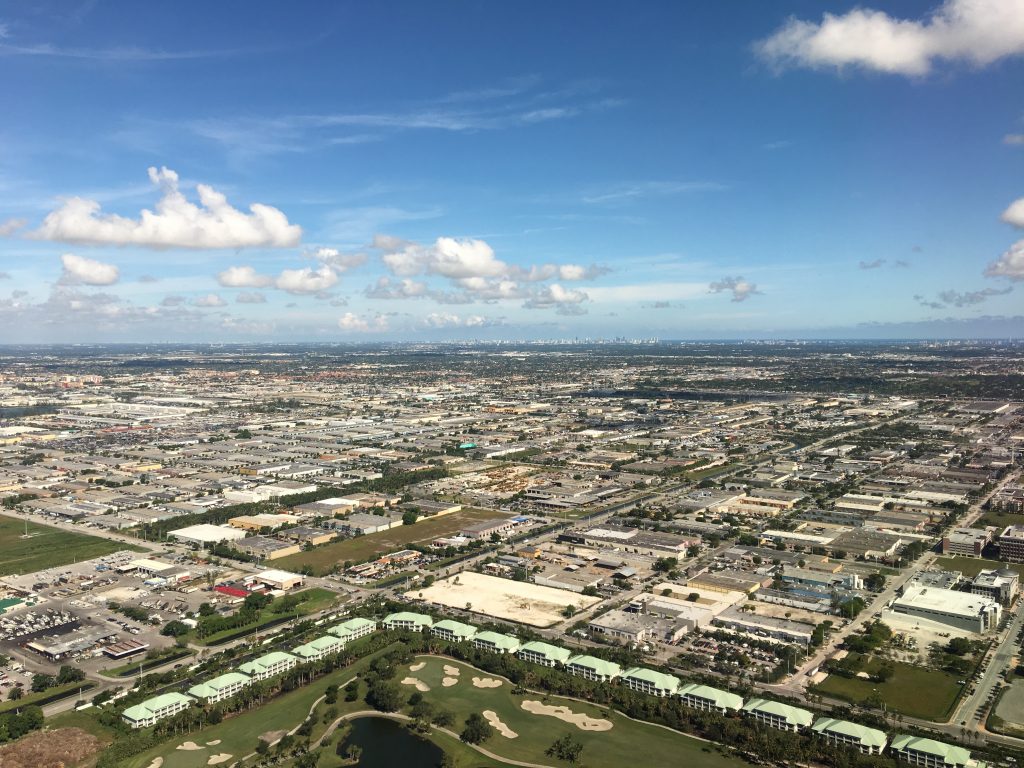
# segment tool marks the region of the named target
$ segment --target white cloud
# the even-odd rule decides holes
[[[754,48],[762,57],[776,65],[818,68],[854,66],[886,73],[914,76],[927,75],[937,61],[964,61],[978,67],[990,64],[1000,59],[1024,53],[1024,17],[1019,0],[947,0],[924,20],[895,19],[882,11],[857,8],[843,15],[824,14],[821,23],[816,23],[792,18],[770,37],[757,43]]]
[[[1012,146],[1024,146],[1024,134],[1006,134],[1003,139],[1004,144]]]
[[[62,255],[63,272],[59,283],[66,285],[73,285],[80,284],[97,286],[110,285],[117,283],[119,279],[119,270],[116,266],[73,254],[69,253]]]
[[[165,307],[176,307],[181,306],[187,303],[187,298],[180,295],[169,295],[162,300],[160,306]]]
[[[260,288],[269,286],[274,283],[274,277],[258,274],[253,267],[245,265],[243,266],[233,266],[219,273],[217,277],[219,284],[225,287],[237,287]]]
[[[998,259],[988,265],[984,274],[989,277],[1004,277],[1014,281],[1024,280],[1024,239],[1015,243]]]
[[[1015,227],[1024,229],[1024,198],[1019,198],[1010,204],[1000,217],[1002,221]]]
[[[331,267],[325,265],[317,269],[307,268],[292,270],[283,270],[274,283],[277,288],[292,294],[315,294],[328,290],[338,282],[338,276]]]
[[[381,332],[389,330],[388,320],[386,316],[378,314],[372,317],[360,316],[348,311],[338,321],[338,326],[341,330],[351,332]]]
[[[707,290],[711,293],[732,292],[732,302],[743,302],[751,296],[762,293],[758,289],[756,284],[744,280],[740,275],[736,277],[726,277],[721,280],[710,283]]]
[[[427,327],[435,329],[448,328],[482,328],[502,324],[500,320],[496,320],[479,315],[461,316],[452,313],[436,312],[426,315],[422,320],[422,324]]]
[[[420,298],[428,295],[428,288],[426,283],[404,278],[400,281],[394,281],[386,276],[381,276],[374,285],[366,288],[364,293],[367,297],[377,299],[401,299]]]
[[[12,218],[0,223],[0,237],[7,237],[25,226],[27,222],[24,219]]]
[[[218,295],[213,293],[196,298],[191,302],[193,306],[203,308],[214,308],[226,306],[226,302]]]
[[[224,195],[206,184],[196,185],[200,204],[193,204],[179,189],[179,177],[172,169],[151,167],[148,172],[151,182],[161,188],[162,194],[153,211],[144,209],[136,219],[101,213],[100,202],[78,197],[66,199],[61,207],[47,215],[39,228],[31,234],[37,239],[93,244],[219,249],[257,246],[268,247],[289,247],[299,244],[302,228],[290,223],[284,213],[273,207],[257,203],[251,204],[249,215],[231,206]]]
[[[561,314],[581,314],[585,311],[580,305],[590,299],[584,291],[573,289],[567,289],[556,283],[553,283],[531,293],[523,305],[524,308],[539,309],[554,308]]]
[[[261,304],[266,303],[267,300],[264,294],[257,292],[241,292],[236,297],[236,303],[243,304]]]
[[[352,268],[362,265],[367,259],[366,255],[361,253],[349,254],[344,253],[335,248],[321,247],[315,250],[312,255],[318,261],[331,267],[338,272],[344,272]]]

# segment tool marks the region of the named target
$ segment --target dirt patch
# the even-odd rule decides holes
[[[494,678],[486,677],[482,678],[474,676],[472,679],[473,686],[479,688],[497,688],[502,686],[503,681]]]
[[[201,750],[205,748],[204,746],[198,744],[193,741],[187,741],[175,748],[178,750],[189,751]]]
[[[456,677],[449,677],[447,676],[442,679],[442,687],[451,687],[457,684],[460,680]]]
[[[425,667],[426,667],[426,662],[419,662],[411,665],[408,669],[412,672],[416,672],[419,671]]]
[[[546,705],[541,702],[533,700],[528,700],[521,703],[522,709],[536,715],[551,716],[577,726],[580,730],[593,731],[607,731],[613,727],[613,723],[605,719],[593,718],[581,713],[576,713],[565,706]]]
[[[461,669],[457,667],[450,665],[445,664],[443,669],[446,676],[458,677],[461,673]]]
[[[0,747],[0,768],[62,768],[80,763],[99,752],[103,745],[97,737],[79,728],[63,728],[30,733],[13,743]],[[159,765],[148,767],[159,768]]]
[[[481,714],[493,728],[502,736],[509,739],[513,739],[518,737],[517,733],[509,728],[499,717],[494,711],[486,710]]]
[[[259,739],[270,745],[281,739],[288,732],[284,730],[272,730],[262,733],[259,737]]]
[[[207,765],[216,765],[221,763],[226,762],[231,759],[233,755],[230,753],[220,753],[209,758]]]
[[[401,684],[414,686],[418,691],[425,692],[429,691],[430,687],[425,683],[417,678],[413,677],[405,677],[401,682]]]

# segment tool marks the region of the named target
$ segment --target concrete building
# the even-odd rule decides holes
[[[1003,530],[999,537],[999,547],[1000,559],[1010,562],[1024,562],[1024,525],[1010,525]]]
[[[689,631],[690,627],[687,622],[650,614],[614,609],[589,621],[588,629],[593,633],[605,636],[621,643],[635,645],[650,641],[672,643],[677,641]]]
[[[230,698],[252,683],[252,679],[248,676],[239,672],[230,672],[194,686],[188,690],[188,694],[192,697],[210,702],[218,702]]]
[[[196,547],[203,547],[220,542],[244,539],[247,535],[245,531],[229,527],[207,524],[199,524],[168,532],[169,537]]]
[[[420,631],[432,627],[434,622],[432,618],[427,615],[409,612],[398,612],[387,616],[383,619],[382,624],[386,629],[393,630],[405,630]]]
[[[240,666],[239,670],[243,673],[252,677],[256,680],[261,681],[294,668],[298,663],[297,657],[285,652],[276,651],[267,654]]]
[[[288,591],[304,584],[305,576],[281,570],[272,569],[268,569],[246,577],[245,582],[249,584],[259,584],[274,590]]]
[[[980,558],[985,547],[992,541],[994,529],[954,528],[942,539],[942,552],[945,554],[968,557]]]
[[[831,743],[856,748],[863,754],[880,755],[885,748],[887,740],[885,732],[843,720],[822,717],[818,719],[812,726],[812,730],[827,739]]]
[[[376,629],[377,625],[375,621],[359,617],[346,620],[329,628],[328,632],[340,638],[346,643],[350,642],[373,633]]]
[[[627,687],[639,692],[659,697],[666,697],[675,695],[681,682],[677,677],[645,668],[635,667],[623,672],[620,679]]]
[[[1019,591],[1019,574],[1011,569],[993,570],[982,570],[973,580],[971,586],[971,593],[988,597],[1004,605],[1010,605]]]
[[[524,644],[517,652],[517,656],[524,661],[548,667],[553,667],[566,664],[572,655],[569,650],[538,641],[532,641]]]
[[[618,664],[586,655],[580,655],[570,658],[566,663],[566,668],[570,673],[595,682],[608,682],[621,675],[621,668]]]
[[[500,537],[505,537],[515,528],[516,524],[514,518],[496,518],[479,522],[468,526],[462,529],[459,533],[467,538],[475,540],[487,540],[493,535],[497,535]]]
[[[476,634],[473,638],[473,644],[475,648],[494,653],[508,654],[515,653],[520,649],[520,642],[517,638],[513,636],[490,631],[483,631]]]
[[[345,642],[342,638],[329,634],[315,639],[293,649],[292,653],[301,659],[303,663],[317,661],[343,650]]]
[[[261,560],[272,560],[299,553],[302,549],[299,545],[273,538],[262,536],[252,536],[232,542],[232,546],[242,553]]]
[[[445,619],[434,624],[431,629],[431,633],[438,638],[451,642],[460,642],[472,640],[477,632],[477,628],[471,625],[448,619]]]
[[[895,613],[918,618],[955,628],[964,631],[981,634],[994,630],[998,626],[1002,612],[999,604],[990,598],[952,590],[931,587],[912,583],[905,589],[904,594],[893,601],[891,609]]]
[[[716,711],[723,715],[740,711],[743,706],[743,701],[741,697],[733,693],[712,687],[698,684],[688,684],[678,690],[678,694],[686,705],[702,711]]]
[[[962,747],[947,744],[929,739],[906,735],[899,735],[894,738],[890,747],[892,753],[901,760],[915,766],[921,766],[925,768],[964,768],[970,760],[970,752]]]
[[[190,707],[194,701],[192,697],[176,692],[170,692],[147,700],[136,705],[126,708],[122,714],[122,719],[132,728],[148,727],[163,719],[169,718]]]
[[[810,726],[813,718],[812,713],[804,709],[765,699],[753,699],[743,706],[742,710],[744,714],[767,726],[781,730],[793,732],[797,732]]]

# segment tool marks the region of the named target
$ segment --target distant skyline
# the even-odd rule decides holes
[[[133,3],[0,0],[0,64],[4,118],[0,125],[0,342],[345,342],[640,337],[671,339],[1024,337],[1024,0],[832,3],[827,14],[818,2],[475,2]]]

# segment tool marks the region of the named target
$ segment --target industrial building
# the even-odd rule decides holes
[[[993,630],[998,626],[1002,611],[999,603],[987,597],[946,589],[938,588],[912,583],[907,587],[902,596],[895,599],[890,609],[895,613],[925,620],[968,632],[982,634]]]
[[[198,524],[168,532],[169,537],[196,547],[206,547],[210,545],[226,541],[231,541],[245,538],[248,534],[242,530],[225,526],[206,524]]]

